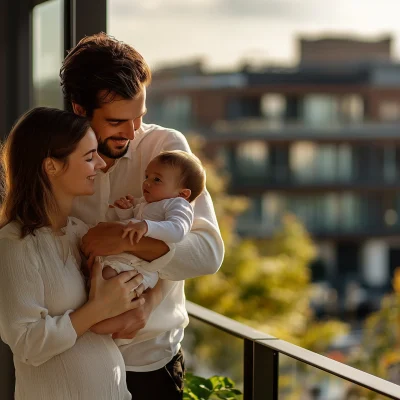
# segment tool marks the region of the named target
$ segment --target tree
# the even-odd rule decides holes
[[[382,300],[380,309],[368,317],[364,323],[363,336],[361,343],[354,353],[350,355],[348,362],[355,367],[400,385],[400,268],[396,268],[392,282],[393,292],[385,296]],[[364,389],[357,392],[369,399],[380,399],[380,396]]]
[[[244,211],[247,205],[247,199],[230,195],[226,191],[228,176],[220,168],[218,160],[212,162],[202,155],[200,138],[190,142],[195,152],[202,160],[207,172],[207,187],[213,199],[226,249],[226,255],[220,271],[216,274],[186,281],[186,293],[189,300],[272,335],[320,353],[325,350],[335,336],[346,332],[346,325],[337,321],[315,322],[309,303],[312,289],[309,265],[316,252],[315,246],[301,223],[292,214],[283,217],[281,229],[269,240],[264,240],[261,244],[251,240],[245,240],[235,234],[235,226],[238,215]],[[224,373],[234,365],[238,365],[234,379],[241,379],[241,341],[228,342],[226,334],[208,328],[203,333],[195,332],[195,338],[188,338],[197,341],[197,350],[206,360],[213,360],[216,373]]]

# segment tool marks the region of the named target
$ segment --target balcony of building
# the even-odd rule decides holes
[[[270,74],[271,83],[275,78],[275,84],[270,87],[263,85],[262,80],[255,80],[251,85],[239,74],[233,74],[223,79],[220,75],[205,75],[200,79],[207,79],[208,84],[195,90],[183,89],[175,82],[174,78],[168,78],[168,88],[162,89],[166,82],[160,82],[160,88],[149,90],[148,102],[152,105],[151,118],[161,125],[167,125],[173,123],[183,130],[189,127],[209,137],[220,134],[226,137],[243,134],[264,136],[278,139],[282,136],[284,140],[294,137],[313,137],[326,136],[330,138],[347,134],[356,140],[364,134],[373,137],[381,126],[375,123],[382,123],[382,127],[389,136],[393,135],[394,124],[400,122],[400,104],[398,100],[400,92],[400,66],[392,67],[393,85],[370,82],[358,87],[348,82],[326,84],[314,82],[315,75],[310,74],[308,83],[298,84],[277,71]],[[279,82],[285,80],[284,84]]]

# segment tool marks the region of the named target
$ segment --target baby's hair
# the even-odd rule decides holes
[[[168,165],[174,168],[179,168],[181,173],[179,184],[180,187],[189,189],[192,191],[188,201],[192,202],[201,194],[205,187],[206,177],[205,171],[200,160],[195,155],[179,150],[174,151],[165,151],[160,153],[155,159],[164,165]]]

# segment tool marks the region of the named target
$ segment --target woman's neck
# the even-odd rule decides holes
[[[68,221],[68,217],[71,212],[73,200],[74,198],[69,196],[61,195],[63,194],[57,195],[55,192],[55,197],[58,207],[58,211],[56,215],[51,215],[52,226],[53,230],[57,232],[58,231],[66,226]]]
[[[59,215],[59,216],[54,217],[51,219],[52,223],[52,228],[54,232],[60,232],[62,228],[63,228],[67,225],[68,221],[68,215],[63,216]]]

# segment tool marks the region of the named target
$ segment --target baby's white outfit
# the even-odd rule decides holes
[[[148,231],[145,236],[160,240],[166,243],[179,243],[190,231],[193,223],[194,215],[194,211],[192,205],[186,200],[180,197],[162,200],[157,202],[147,203],[143,197],[134,201],[135,206],[128,209],[124,209],[114,208],[120,220],[126,220],[134,222],[146,221],[148,227]],[[145,270],[149,263],[129,253],[120,253],[122,254],[107,256],[102,258],[103,264],[112,267],[117,273],[134,269],[143,275],[143,284],[145,288],[154,287],[158,280],[158,272]]]

